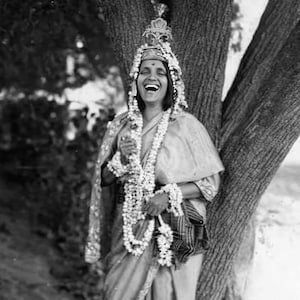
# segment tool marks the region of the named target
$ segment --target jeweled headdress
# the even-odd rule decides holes
[[[155,59],[163,61],[167,63],[170,73],[173,86],[173,101],[171,117],[174,118],[182,109],[187,107],[187,104],[185,100],[184,85],[182,78],[182,73],[177,59],[170,46],[170,42],[172,39],[171,28],[167,26],[167,22],[160,17],[150,22],[151,23],[146,29],[143,35],[145,42],[137,51],[130,74],[130,77],[132,81],[131,88],[129,92],[129,100],[128,104],[129,108],[129,116],[139,112],[138,103],[136,98],[137,94],[137,86],[136,82],[138,75],[141,62],[148,59]]]

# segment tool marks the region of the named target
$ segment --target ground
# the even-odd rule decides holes
[[[0,217],[0,255],[1,259],[0,264],[0,300],[71,300],[72,298],[59,289],[61,283],[54,278],[51,274],[52,265],[56,263],[60,258],[58,254],[47,239],[41,237],[31,232],[30,227],[27,221],[21,218],[17,218],[12,215],[8,215],[1,212]]]
[[[245,300],[300,300],[300,290],[298,283],[300,276],[300,221],[300,187],[299,182],[300,166],[284,166],[277,173],[267,191],[262,198],[256,214],[256,237],[255,254]],[[57,278],[57,268],[62,262],[61,254],[54,248],[49,238],[42,237],[33,231],[27,219],[23,217],[22,212],[14,211],[11,206],[9,210],[2,209],[2,204],[8,202],[12,203],[16,197],[20,197],[17,190],[6,188],[0,184],[1,193],[0,198],[1,207],[0,212],[0,300],[75,300],[64,286],[68,284]]]

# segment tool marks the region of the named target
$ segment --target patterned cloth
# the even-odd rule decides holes
[[[105,136],[98,156],[91,200],[89,232],[86,248],[86,262],[95,263],[102,257],[106,257],[106,277],[105,292],[108,300],[137,299],[140,292],[144,291],[147,299],[165,299],[149,297],[161,292],[155,290],[155,287],[161,285],[156,281],[155,272],[162,275],[161,282],[168,283],[169,299],[186,299],[181,296],[190,293],[194,294],[202,260],[202,253],[208,246],[208,235],[205,227],[206,207],[206,199],[195,199],[184,200],[184,216],[176,217],[164,212],[163,217],[172,227],[174,234],[174,242],[172,246],[175,256],[176,266],[154,268],[157,263],[154,238],[141,257],[136,257],[128,253],[123,244],[122,221],[122,200],[114,195],[116,191],[115,184],[108,188],[110,193],[105,192],[101,185],[101,168],[112,156],[118,147],[121,137],[127,134],[129,129],[126,112],[114,119],[109,126]],[[156,182],[159,186],[171,183],[195,183],[208,201],[212,200],[218,188],[218,173],[224,169],[223,165],[213,144],[203,125],[194,117],[190,114],[182,112],[174,121],[170,122],[162,145],[158,154],[155,171]],[[162,114],[159,114],[154,118],[143,128],[142,137],[141,161],[143,168],[147,160],[155,133]],[[136,235],[142,234],[147,226],[147,219],[137,224]],[[185,279],[190,291],[178,288]],[[200,266],[191,264],[192,260],[199,261]],[[147,289],[151,288],[149,294],[143,289],[146,285]],[[189,279],[187,274],[192,274]],[[175,293],[177,298],[172,298]]]

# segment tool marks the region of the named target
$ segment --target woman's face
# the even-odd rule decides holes
[[[137,81],[138,90],[143,101],[144,101],[145,105],[150,104],[158,104],[162,106],[163,99],[165,98],[167,91],[168,84],[167,73],[166,69],[161,61],[157,60],[146,60],[141,63],[139,74]]]

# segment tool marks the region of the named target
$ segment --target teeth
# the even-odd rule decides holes
[[[147,90],[157,91],[159,88],[159,86],[154,84],[146,84],[145,87],[146,91]]]

